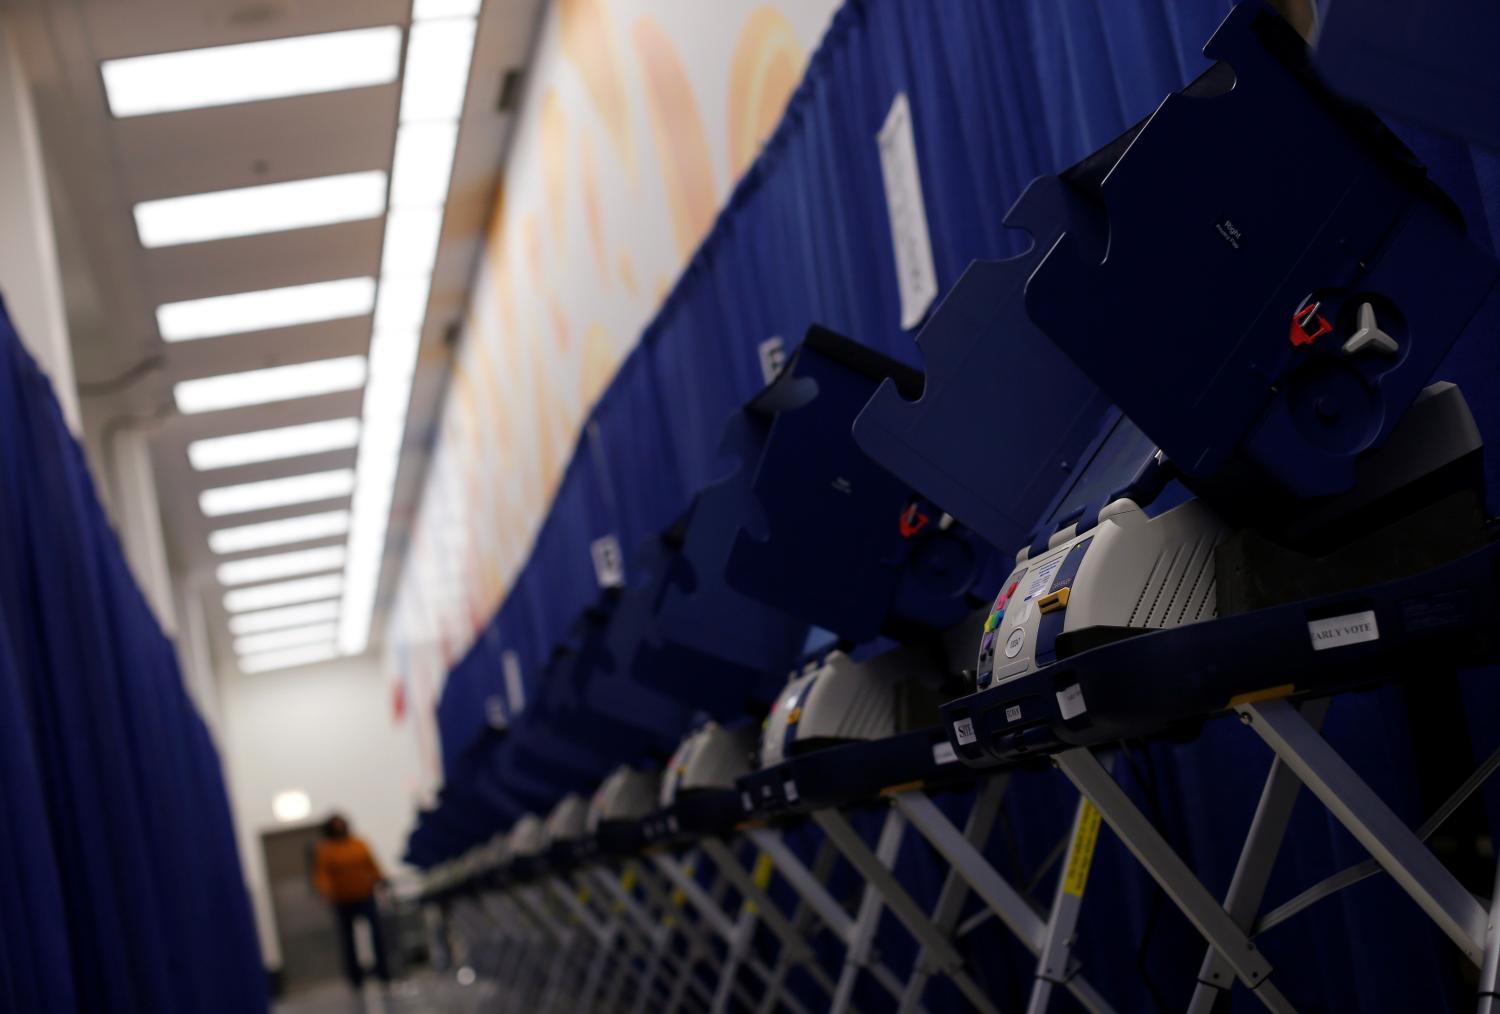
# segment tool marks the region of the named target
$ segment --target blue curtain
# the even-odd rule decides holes
[[[817,321],[899,360],[921,366],[910,334],[902,331],[875,136],[898,92],[908,96],[939,285],[945,291],[973,259],[1012,256],[1029,242],[1001,225],[1004,214],[1031,178],[1060,170],[1107,143],[1208,66],[1200,51],[1230,5],[1224,0],[850,0],[834,19],[781,123],[594,411],[531,557],[483,641],[456,670],[439,709],[445,756],[458,756],[479,740],[483,725],[473,703],[502,692],[501,652],[516,651],[530,697],[542,691],[542,664],[580,610],[596,597],[588,543],[612,533],[627,551],[677,517],[694,491],[726,473],[718,442],[726,417],[761,388],[758,345],[776,335],[790,345]],[[1389,881],[1378,877],[1317,906],[1263,941],[1286,990],[1304,1009],[1439,1010],[1460,1005],[1455,954]],[[1158,744],[1132,752],[1119,775],[1215,892],[1226,888],[1270,755],[1234,723],[1214,722],[1190,743]],[[1203,945],[1127,854],[1106,835],[1089,890],[1080,946],[1095,983],[1124,1010],[1181,1009]],[[1430,805],[1412,774],[1420,748],[1399,688],[1339,700],[1327,734],[1405,819],[1416,825]],[[1500,158],[1457,142],[1394,122],[1491,250],[1500,238]],[[1007,839],[991,848],[995,861],[1032,869],[1067,825],[1073,798],[1050,776],[1021,777],[1007,805]],[[1500,298],[1491,298],[1438,376],[1463,386],[1483,433],[1500,435]],[[1304,799],[1270,892],[1273,904],[1364,854],[1336,823]],[[1461,680],[1467,716],[1452,716],[1455,735],[1467,731],[1476,751],[1500,743],[1495,673],[1477,672]],[[1021,997],[1031,966],[999,932],[980,931],[970,941],[998,997]],[[453,836],[436,814],[412,840],[412,858],[431,864],[502,826],[496,823]],[[937,879],[932,855],[911,847],[902,858],[902,873],[930,903]],[[1500,455],[1490,454],[1486,472],[1491,505],[1500,504]],[[959,1003],[939,982],[930,995],[938,1007]],[[892,937],[881,950],[895,956],[904,945]]]
[[[0,827],[0,908],[5,944],[0,960],[0,1008],[19,1011],[250,1011],[266,1009],[265,981],[216,752],[182,685],[176,657],[130,574],[92,486],[83,456],[63,420],[51,387],[22,346],[0,304],[0,461],[7,494],[0,501],[0,777],[4,781],[5,821]]]

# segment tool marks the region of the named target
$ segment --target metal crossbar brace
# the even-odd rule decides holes
[[[1226,912],[1088,748],[1074,748],[1058,753],[1053,760],[1069,779],[1096,805],[1105,821],[1200,934],[1223,955],[1238,977],[1269,1010],[1291,1014],[1295,1010],[1270,980],[1271,966],[1238,924]]]
[[[983,1011],[992,1009],[988,997],[965,971],[962,957],[945,934],[939,930],[891,872],[897,856],[906,821],[899,810],[888,809],[886,824],[881,833],[881,845],[885,844],[889,835],[893,842],[888,855],[873,853],[845,818],[835,810],[816,811],[812,816],[835,843],[843,855],[880,895],[884,903],[929,955],[933,966],[942,971],[975,1007]],[[872,912],[872,923],[879,924],[879,906]]]
[[[1236,709],[1290,769],[1476,966],[1483,965],[1489,915],[1437,858],[1289,702],[1282,700],[1240,706]]]
[[[779,954],[773,972],[773,977],[760,1004],[756,1010],[756,1014],[772,1014],[777,1008],[781,995],[785,991],[787,978],[793,967],[791,952],[784,948]],[[833,868],[837,853],[831,842],[824,837],[819,843],[812,870],[812,877],[820,884],[826,881]],[[805,931],[810,934],[817,929],[811,924],[816,914],[807,897],[799,893],[791,919],[795,931],[801,934]],[[820,964],[818,970],[823,971]]]
[[[835,985],[824,970],[814,962],[812,949],[800,932],[755,882],[753,875],[739,863],[727,845],[716,838],[706,838],[700,844],[701,849],[742,896],[748,906],[752,906],[762,922],[781,941],[784,952],[790,961],[804,966],[815,982],[826,992],[831,993]]]

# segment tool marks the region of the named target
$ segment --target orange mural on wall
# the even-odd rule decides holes
[[[634,135],[631,128],[626,100],[625,74],[618,41],[608,6],[603,0],[560,0],[558,7],[560,18],[563,50],[580,77],[633,182],[639,176]]]
[[[565,221],[568,174],[568,137],[566,117],[560,100],[555,89],[549,89],[543,97],[541,108],[541,144],[542,164],[546,187],[549,221],[554,246],[561,250],[565,241]]]
[[[740,34],[731,65],[728,99],[729,165],[736,179],[750,166],[764,140],[772,133],[803,74],[806,56],[791,23],[782,12],[772,7],[760,7],[751,14]]]
[[[594,147],[590,134],[585,131],[580,134],[579,147],[582,196],[591,247],[594,255],[600,283],[608,286],[610,278],[607,248],[599,190],[599,181]]]
[[[646,87],[649,112],[678,251],[685,262],[709,229],[718,207],[718,195],[706,133],[692,86],[669,36],[654,19],[644,17],[633,24],[632,35]]]

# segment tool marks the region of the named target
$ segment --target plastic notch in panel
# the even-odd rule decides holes
[[[925,369],[925,384],[915,401],[893,381],[883,383],[854,422],[853,438],[869,457],[1004,552],[1017,550],[1098,430],[1109,403],[1093,383],[1039,331],[1027,314],[1023,300],[1025,283],[1046,252],[1065,231],[1078,233],[1091,222],[1084,198],[1060,177],[1042,177],[1032,182],[1007,215],[1006,225],[1029,232],[1034,243],[1025,253],[1004,261],[977,261],[969,266],[917,337]]]

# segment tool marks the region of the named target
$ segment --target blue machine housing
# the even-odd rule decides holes
[[[1168,96],[1134,136],[1099,185],[1096,221],[1078,231],[1065,228],[1026,284],[1026,311],[1054,343],[1167,454],[1194,489],[1231,517],[1268,525],[1295,500],[1338,494],[1353,485],[1355,459],[1383,443],[1500,276],[1500,268],[1470,240],[1457,210],[1400,142],[1371,115],[1337,100],[1312,73],[1300,38],[1278,16],[1254,3],[1236,6],[1203,50],[1217,64],[1185,92]],[[1367,303],[1397,349],[1344,349],[1363,325],[1359,309]]]
[[[921,376],[905,366],[823,328],[814,326],[775,380],[751,402],[730,429],[743,454],[740,470],[724,486],[740,499],[733,507],[740,527],[723,571],[728,585],[856,643],[884,634],[900,638],[914,631],[939,631],[960,622],[986,593],[995,561],[992,548],[961,525],[940,525],[940,512],[861,451],[850,433],[854,417],[882,381],[915,391]]]

